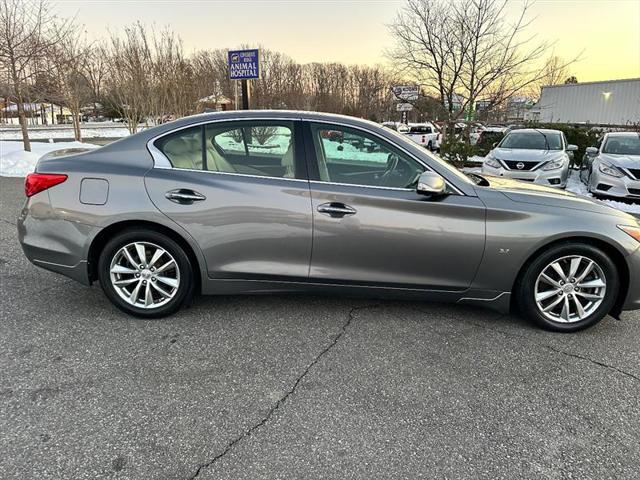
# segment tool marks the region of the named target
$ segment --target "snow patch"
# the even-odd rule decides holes
[[[46,154],[55,151],[71,148],[99,148],[99,146],[80,142],[40,143],[36,142],[31,143],[32,152],[23,151],[23,145],[21,141],[8,141],[0,140],[0,176],[15,177],[23,177],[34,171],[37,161]]]

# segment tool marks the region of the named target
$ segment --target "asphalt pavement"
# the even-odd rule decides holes
[[[640,313],[626,313],[621,322],[608,318],[590,330],[567,336],[541,331],[521,319],[485,310],[439,304],[309,296],[245,296],[197,298],[192,307],[166,319],[149,321],[127,317],[109,304],[97,284],[90,288],[28,264],[17,241],[15,220],[23,200],[21,179],[0,178],[0,479],[258,479],[573,478],[578,479],[637,478],[640,471]]]

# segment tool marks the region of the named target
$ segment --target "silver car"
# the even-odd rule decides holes
[[[594,324],[608,314],[619,316],[623,310],[640,308],[640,225],[634,217],[581,197],[537,185],[464,174],[396,132],[364,120],[320,113],[277,111],[216,112],[190,117],[150,129],[87,153],[41,160],[24,185],[28,198],[18,220],[19,238],[26,256],[37,266],[58,272],[87,285],[99,281],[107,297],[121,310],[140,317],[158,317],[174,313],[197,293],[222,295],[242,293],[307,292],[403,297],[491,307],[505,314],[515,307],[544,328],[571,332]]]
[[[582,179],[588,186],[588,190],[595,195],[602,196],[633,198],[640,198],[640,133],[634,132],[617,132],[606,134],[597,147],[589,147],[586,152],[580,174]]]
[[[482,170],[483,174],[510,178],[554,187],[565,188],[570,168],[573,152],[577,150],[577,146],[568,144],[563,132],[557,130],[541,129],[520,129],[509,132],[494,149],[490,151],[483,163]]]

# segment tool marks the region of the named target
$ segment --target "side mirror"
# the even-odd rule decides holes
[[[596,156],[598,153],[598,148],[594,147],[587,147],[586,150],[586,154],[589,156]]]
[[[428,195],[431,196],[444,194],[446,191],[446,184],[443,178],[439,175],[430,171],[425,171],[419,177],[416,190],[418,194]]]
[[[573,144],[568,144],[566,149],[567,151],[571,151],[571,152],[579,150],[577,146]]]

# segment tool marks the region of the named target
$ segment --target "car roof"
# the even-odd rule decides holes
[[[609,132],[605,135],[608,137],[616,136],[623,137],[640,136],[640,132],[624,131],[626,132]]]
[[[523,129],[519,129],[511,130],[508,134],[515,133],[535,133],[533,132],[541,133],[539,132],[546,133],[554,133],[559,134],[563,133],[560,130],[548,129],[524,128]]]

